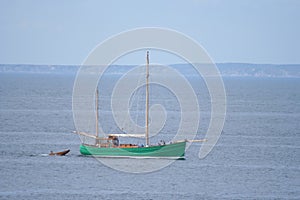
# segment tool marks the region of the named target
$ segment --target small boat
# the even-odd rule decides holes
[[[69,149],[62,151],[58,152],[54,152],[52,151],[48,154],[51,156],[64,156],[71,151],[69,150],[71,149]]]

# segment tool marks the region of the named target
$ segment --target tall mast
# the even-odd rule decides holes
[[[96,111],[96,117],[95,121],[96,125],[96,133],[95,134],[97,138],[98,136],[98,116],[99,118],[98,113],[98,98],[99,94],[97,93],[99,93],[98,88],[97,86],[96,93],[95,101]]]
[[[149,53],[147,50],[147,55],[146,62],[147,60],[146,69],[146,117],[145,122],[146,120],[145,124],[146,124],[145,128],[146,128],[145,132],[146,136],[145,134],[146,140],[146,146],[149,146],[149,125],[148,127],[149,123]]]

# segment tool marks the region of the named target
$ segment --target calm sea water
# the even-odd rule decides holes
[[[300,199],[300,79],[268,78],[224,78],[227,96],[227,114],[224,130],[219,141],[211,153],[205,159],[199,160],[198,154],[201,143],[193,143],[186,153],[186,161],[177,161],[167,167],[155,172],[143,174],[134,174],[117,171],[102,164],[90,157],[80,156],[79,149],[80,140],[77,135],[73,134],[74,126],[72,114],[72,91],[75,75],[49,74],[41,74],[1,73],[0,79],[0,199],[157,199],[217,199],[238,199],[242,198],[259,199]],[[202,138],[207,127],[209,116],[209,101],[204,93],[200,106],[202,112],[198,139]],[[50,157],[42,154],[67,148],[71,149],[71,153],[64,157]],[[179,113],[174,109],[170,115],[175,115],[174,119],[167,121],[169,127],[177,127],[178,121],[175,116]],[[203,87],[201,81],[190,79],[194,87],[200,93]],[[115,129],[115,125],[110,121],[111,115],[105,114],[109,123],[104,129]],[[172,105],[170,109],[177,106],[178,102],[172,101],[165,104]],[[114,77],[107,77],[107,81],[114,81]],[[100,101],[106,102],[105,95]],[[109,83],[105,88],[109,91]],[[158,94],[156,100],[161,100]]]

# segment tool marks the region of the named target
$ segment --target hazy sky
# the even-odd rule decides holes
[[[46,0],[42,1],[36,0],[0,0],[0,63],[14,63],[19,64],[23,63],[40,64],[81,64],[92,49],[103,40],[122,31],[139,27],[164,27],[177,30],[191,37],[203,46],[215,62],[240,62],[263,63],[300,63],[300,0],[294,0],[173,0],[108,0],[104,1],[94,0]],[[126,62],[135,62],[128,58]],[[172,59],[165,62],[173,63]]]

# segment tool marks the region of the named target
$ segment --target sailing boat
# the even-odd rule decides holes
[[[185,140],[167,143],[163,142],[157,145],[151,145],[149,139],[149,53],[147,50],[147,54],[146,75],[146,107],[145,134],[108,134],[108,137],[98,137],[98,90],[97,88],[96,101],[96,135],[93,135],[82,132],[76,132],[76,133],[84,136],[89,137],[94,139],[94,144],[88,144],[83,142],[80,146],[80,153],[84,155],[90,155],[102,157],[127,157],[150,158],[157,158],[180,159],[184,159],[186,144],[187,140]],[[119,140],[120,137],[146,137],[146,145],[142,146],[134,144],[128,144],[120,143]]]

